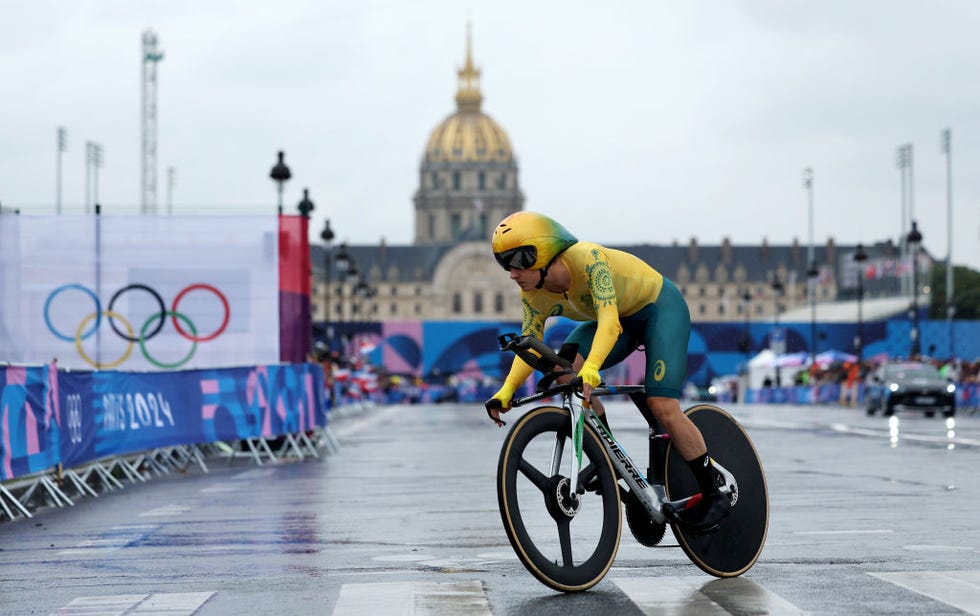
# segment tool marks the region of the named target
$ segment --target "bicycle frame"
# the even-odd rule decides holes
[[[616,395],[629,395],[650,425],[650,467],[646,476],[642,474],[623,446],[609,432],[591,409],[585,408],[578,400],[574,390],[569,386],[561,386],[562,406],[569,411],[573,450],[569,460],[569,492],[573,494],[585,492],[578,485],[578,478],[582,470],[583,424],[587,422],[600,437],[600,441],[607,453],[619,478],[623,479],[639,500],[655,523],[662,524],[669,521],[663,511],[663,506],[668,503],[675,511],[684,509],[692,499],[700,498],[699,494],[672,501],[667,500],[663,477],[665,469],[661,468],[659,461],[664,459],[665,452],[664,448],[670,439],[669,435],[658,431],[644,400],[644,386],[604,387],[593,389],[592,396]],[[724,494],[737,493],[737,484],[731,472],[713,460],[714,467],[725,477],[725,485],[719,489]],[[556,441],[551,470],[553,475],[558,473],[564,451],[564,441]],[[559,392],[549,390],[514,402],[516,406]]]

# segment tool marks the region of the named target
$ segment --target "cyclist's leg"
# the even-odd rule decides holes
[[[672,445],[688,464],[701,489],[702,499],[680,520],[701,528],[711,528],[727,515],[730,508],[728,501],[720,492],[716,477],[718,472],[713,468],[703,437],[698,429],[682,411],[679,402],[683,382],[686,376],[687,350],[690,333],[690,316],[686,302],[674,283],[665,278],[663,287],[656,303],[645,308],[640,312],[648,312],[643,340],[646,357],[646,369],[645,386],[647,394],[647,404],[656,419],[671,437]]]
[[[591,349],[592,342],[596,332],[597,322],[585,322],[578,325],[565,340],[565,343],[572,343],[577,345],[576,355],[573,361],[573,372],[578,373]],[[601,368],[605,369],[620,363],[636,348],[636,344],[624,329],[624,333],[620,335],[603,364]],[[592,399],[592,408],[609,429],[609,424],[602,401],[598,396]]]

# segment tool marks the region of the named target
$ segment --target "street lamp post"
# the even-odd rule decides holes
[[[339,317],[341,324],[339,336],[341,345],[340,352],[346,355],[347,349],[346,341],[350,339],[351,335],[347,329],[353,329],[353,325],[347,326],[355,320],[354,292],[355,282],[359,275],[358,266],[349,251],[346,243],[341,243],[336,258],[341,279],[341,283],[338,287]],[[349,311],[344,309],[348,299],[344,289],[351,286]]]
[[[773,290],[774,304],[774,326],[773,335],[782,334],[779,331],[780,299],[784,289],[784,286],[776,273],[771,284]],[[775,370],[776,376],[776,388],[781,387],[781,371],[778,365]],[[771,349],[778,355],[782,354],[782,349]],[[771,341],[771,346],[776,347]]]
[[[817,282],[819,271],[815,261],[811,261],[806,273],[808,281],[808,291],[811,313],[810,334],[811,364],[815,363],[815,358],[817,351],[816,312],[816,298]]]
[[[62,215],[62,155],[67,149],[67,130],[63,127],[59,126],[57,129],[57,169],[56,176],[56,211],[58,215]]]
[[[858,244],[856,251],[853,258],[857,265],[857,280],[858,284],[857,299],[857,334],[855,338],[855,344],[858,364],[862,363],[863,355],[863,318],[864,272],[863,263],[869,258],[866,253],[862,244]]]
[[[923,237],[917,226],[917,221],[911,220],[911,230],[906,238],[912,262],[912,287],[913,297],[911,313],[912,312],[911,344],[910,355],[914,357],[920,354],[921,348],[919,325],[918,296],[918,281],[917,277],[918,269],[918,257],[919,249]]]
[[[746,362],[746,372],[748,369],[748,363],[750,358],[751,350],[750,325],[749,325],[751,301],[752,297],[747,288],[743,292],[740,298],[744,312],[744,330],[742,344],[740,345],[745,356]]]
[[[309,198],[309,189],[304,187],[303,195],[303,199],[298,203],[297,208],[299,212],[303,217],[308,219],[311,212],[315,209],[315,205]]]
[[[93,142],[92,150],[93,182],[93,203],[97,205],[99,204],[98,191],[98,171],[103,167],[103,150],[101,145]]]
[[[815,362],[816,346],[816,309],[815,286],[818,273],[815,260],[814,253],[813,223],[814,219],[813,194],[813,181],[814,177],[812,168],[806,167],[803,173],[803,186],[807,189],[808,201],[808,247],[807,256],[808,268],[806,272],[808,281],[808,296],[811,312],[810,337],[811,363]]]
[[[270,172],[271,179],[277,183],[278,195],[278,212],[281,216],[283,212],[283,193],[284,183],[291,178],[291,172],[289,168],[284,162],[284,151],[280,150],[278,153],[278,161],[272,168]]]
[[[952,162],[951,139],[951,129],[947,128],[941,132],[942,146],[942,151],[946,156],[946,174],[947,184],[946,188],[947,206],[947,247],[946,270],[946,312],[948,324],[949,350],[949,359],[954,358],[955,352],[953,323],[955,315],[954,294],[953,238],[952,227],[953,214],[952,195]]]
[[[335,236],[331,228],[329,219],[326,219],[323,230],[321,232],[320,236],[324,243],[324,289],[323,293],[324,309],[324,330],[327,338],[328,350],[332,340],[329,322],[331,314],[331,277],[332,261],[331,257],[332,247],[332,241]]]

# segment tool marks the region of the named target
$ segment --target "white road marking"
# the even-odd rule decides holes
[[[669,576],[665,577],[646,577],[616,578],[612,581],[629,597],[646,616],[671,616],[677,614],[719,615],[736,614],[799,615],[805,612],[782,598],[746,578],[714,579],[706,582],[705,576]]]
[[[217,486],[209,487],[199,490],[200,493],[225,493],[236,492],[240,491],[244,489],[242,485],[219,485]]]
[[[870,575],[939,601],[973,615],[980,615],[980,571],[946,571],[896,572],[868,573]]]
[[[963,552],[974,551],[976,548],[969,546],[935,545],[929,544],[914,544],[903,546],[903,549],[911,551],[942,552]]]
[[[434,556],[429,554],[392,554],[394,555],[376,556],[371,559],[375,561],[392,562],[415,562],[434,558]]]
[[[490,616],[491,612],[481,581],[437,583],[415,582],[371,583],[363,584],[345,584],[341,589],[338,600],[333,612],[333,616],[359,616],[365,614],[376,616],[457,616]]]
[[[176,516],[184,514],[191,510],[190,506],[174,504],[168,504],[139,514],[139,517],[153,517]]]
[[[83,597],[78,597],[52,614],[58,615],[117,616],[136,614],[165,614],[169,616],[189,616],[198,611],[201,606],[213,596],[215,592],[197,592],[195,593],[159,593],[135,595],[118,595]]]
[[[894,531],[890,529],[853,529],[849,530],[836,530],[814,531],[799,531],[792,533],[796,535],[839,535],[862,534],[882,534],[893,533]]]

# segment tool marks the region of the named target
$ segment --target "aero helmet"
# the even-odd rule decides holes
[[[513,268],[543,270],[543,276],[554,258],[569,247],[577,242],[576,238],[556,221],[539,213],[522,211],[510,215],[500,222],[493,232],[492,241],[492,249],[497,262],[506,270]]]

